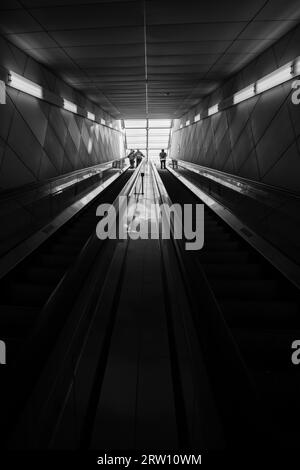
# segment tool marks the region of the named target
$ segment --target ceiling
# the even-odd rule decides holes
[[[118,0],[1,0],[0,13],[0,30],[5,37],[40,62],[55,70],[63,79],[82,92],[116,118],[142,118],[147,116],[152,118],[179,117],[198,102],[201,98],[215,89],[222,81],[245,65],[300,21],[300,0],[204,0],[167,1],[161,0],[138,1]]]

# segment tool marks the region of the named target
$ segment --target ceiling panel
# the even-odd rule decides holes
[[[18,33],[29,32],[42,31],[43,29],[36,20],[35,21],[31,15],[22,9],[17,10],[6,10],[1,12],[0,19],[0,28],[2,32],[7,34],[12,33]]]
[[[0,10],[11,9],[16,9],[21,8],[21,6],[19,2],[14,0],[2,0],[0,6]]]
[[[16,44],[19,47],[24,50],[29,49],[42,48],[46,48],[57,47],[57,43],[50,37],[50,35],[45,32],[42,32],[37,32],[23,33],[17,34],[13,34],[9,36],[10,40]]]
[[[202,2],[191,0],[185,0],[185,2],[152,0],[148,2],[147,14],[148,24],[185,24],[194,23],[196,18],[201,18],[201,22],[211,22],[240,21],[244,21],[248,22],[264,4],[266,0],[251,0],[251,2],[238,2],[234,0],[225,1],[211,0],[206,2]]]
[[[86,29],[82,28],[74,30],[70,30],[52,31],[51,34],[54,39],[63,47],[81,46],[90,45],[99,45],[97,46],[120,44],[127,44],[144,43],[144,30],[142,26],[124,26],[122,25],[118,27],[98,28]]]
[[[94,58],[84,57],[86,58],[77,59],[76,62],[79,66],[92,70],[97,68],[98,72],[99,71],[104,69],[111,70],[113,74],[117,68],[122,68],[121,72],[123,73],[125,68],[127,73],[132,73],[135,71],[131,69],[139,67],[144,70],[144,57],[135,57],[123,58],[125,57],[117,58]]]
[[[231,41],[221,41],[215,40],[213,41],[200,41],[194,42],[190,41],[174,42],[148,43],[147,47],[149,56],[154,55],[186,55],[188,51],[188,55],[207,54],[222,53],[231,43]]]
[[[143,9],[142,2],[123,2],[116,4],[110,3],[94,4],[84,4],[71,6],[73,8],[62,6],[63,7],[52,6],[54,7],[33,8],[30,10],[33,16],[44,25],[47,30],[55,30],[83,28],[111,27],[127,25],[143,25]]]
[[[28,7],[39,7],[50,6],[50,7],[54,5],[57,6],[66,6],[79,5],[84,3],[84,1],[82,0],[22,0],[23,5],[24,5]],[[110,2],[111,3],[115,3],[113,2],[119,3],[123,1],[128,3],[128,0],[88,0],[89,5],[90,4],[97,4],[106,3]]]
[[[279,21],[284,20],[300,20],[300,3],[298,2],[288,1],[290,0],[284,2],[284,6],[282,0],[273,0],[268,2],[261,12],[257,15],[256,20],[260,21],[263,20]]]
[[[144,117],[146,110],[146,87],[149,101],[149,117],[178,117],[191,106],[219,86],[221,82],[244,66],[300,21],[300,3],[295,0],[254,0],[247,2],[236,0],[212,0],[208,1],[188,0],[184,2],[175,0],[150,0],[144,1],[110,0],[30,0],[15,1],[1,0],[0,29],[5,37],[40,62],[55,70],[60,76],[117,118],[127,116]]]
[[[248,24],[246,28],[242,31],[238,39],[245,39],[251,40],[255,39],[260,40],[269,39],[273,43],[281,37],[288,31],[293,28],[298,24],[299,20],[288,20],[286,21],[254,21]]]

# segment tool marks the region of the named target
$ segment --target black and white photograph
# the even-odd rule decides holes
[[[214,463],[219,468],[270,468],[274,462],[282,469],[295,468],[300,445],[300,0],[0,0],[0,469],[20,467],[85,468],[188,465],[205,468]]]

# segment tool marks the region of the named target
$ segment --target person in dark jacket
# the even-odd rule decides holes
[[[138,149],[135,155],[136,157],[136,166],[138,166],[141,162],[144,157],[143,153]]]
[[[136,157],[134,149],[133,151],[132,149],[128,155],[128,157],[130,164],[130,168],[134,168],[135,164],[135,159]]]
[[[166,160],[167,154],[164,149],[162,149],[159,155],[160,157],[161,169],[166,169]]]

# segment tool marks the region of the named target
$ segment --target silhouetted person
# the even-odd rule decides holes
[[[167,155],[165,151],[163,150],[165,149],[162,149],[159,155],[160,157],[161,169],[166,169],[166,159]]]
[[[143,153],[138,149],[135,155],[136,155],[136,166],[138,166],[141,162],[144,157]]]
[[[134,150],[131,150],[128,156],[128,157],[130,164],[130,168],[134,168],[135,160],[136,157],[135,152]]]

